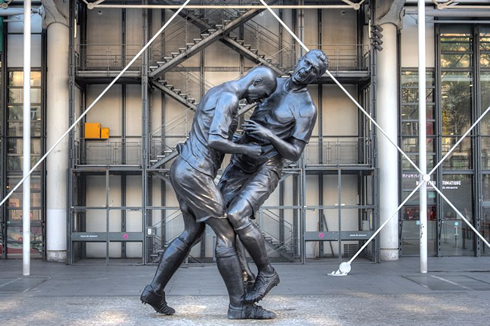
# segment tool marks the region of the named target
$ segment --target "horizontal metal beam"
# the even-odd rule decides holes
[[[125,5],[121,4],[117,5],[100,4],[98,5],[87,5],[88,9],[102,8],[111,9],[177,9],[181,7],[178,5]],[[275,9],[352,9],[357,10],[357,6],[347,5],[271,5],[270,8]],[[185,9],[263,9],[267,7],[260,5],[187,5]]]
[[[304,233],[305,241],[339,241],[339,231],[313,231]],[[374,233],[374,231],[340,231],[341,240],[351,241],[355,241],[368,240]]]

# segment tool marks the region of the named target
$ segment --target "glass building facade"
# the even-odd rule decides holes
[[[435,47],[435,69],[427,69],[427,166],[429,171],[447,154],[490,105],[488,84],[489,54],[489,27],[484,25],[436,24]],[[489,127],[490,117],[487,115],[442,163],[432,177],[438,187],[468,221],[480,231],[489,240],[488,219],[488,195],[490,188],[488,173]],[[463,220],[434,190],[428,187],[428,222],[429,254],[436,256],[468,256],[488,254],[488,250]],[[401,69],[400,139],[402,147],[416,163],[418,156],[418,73],[416,69]],[[400,221],[401,234],[400,241],[402,255],[418,255],[419,249],[418,231],[419,219],[418,196],[414,196],[403,209]],[[405,198],[418,183],[418,175],[406,160],[402,160],[402,198]]]

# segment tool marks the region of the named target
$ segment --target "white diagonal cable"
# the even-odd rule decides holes
[[[432,181],[428,181],[439,194],[448,204],[466,223],[480,238],[488,247],[490,247],[490,243],[476,230],[473,226],[461,213],[441,191],[434,185]]]
[[[69,133],[82,119],[94,106],[117,81],[141,55],[151,44],[164,30],[190,1],[191,0],[187,0],[174,14],[164,25],[149,41],[136,55],[128,64],[108,86],[101,93],[95,100],[80,116],[70,127],[34,166],[24,178],[14,187],[0,203],[0,208],[14,192],[32,173],[46,158],[57,146]]]
[[[433,174],[436,170],[443,162],[456,148],[472,130],[484,117],[490,110],[489,106],[484,112],[468,130],[462,136],[450,150],[446,154],[438,163],[429,173],[429,175]]]
[[[397,215],[399,211],[405,204],[418,190],[424,183],[425,182],[420,182],[417,186],[408,196],[398,207],[394,213],[390,216],[364,244],[357,252],[348,262],[350,265],[352,262],[367,246],[376,236],[392,218]]]
[[[379,130],[393,146],[397,148],[397,149],[408,161],[420,174],[423,174],[419,168],[408,156],[386,133],[369,114],[350,94],[338,81],[330,72],[328,69],[326,72],[329,76],[343,91],[351,100],[368,118]],[[305,51],[309,51],[309,49],[291,30],[274,12],[265,2],[264,0],[260,0],[262,3],[268,10],[278,21],[305,50]]]
[[[419,168],[398,145],[394,143],[391,139],[377,123],[337,80],[328,70],[326,71],[329,76],[344,92],[378,129],[387,139],[410,163],[420,174],[423,174]],[[490,110],[490,106],[458,141],[453,147],[430,172],[430,176],[456,148],[462,141]],[[310,51],[306,46],[290,29],[273,11],[265,2],[264,0],[259,0],[276,19],[291,35],[306,51]],[[396,212],[386,221],[380,227],[375,233],[373,237],[370,238],[349,262],[352,262],[374,237],[387,223],[392,217],[396,215],[406,201],[407,201],[407,198],[398,208]],[[490,247],[488,243],[474,227],[463,217],[466,222],[477,235]],[[458,212],[460,216],[462,216],[442,193],[442,192],[429,181],[436,191]],[[421,187],[425,180],[417,186],[414,191]],[[412,192],[408,198],[412,196],[414,192]]]

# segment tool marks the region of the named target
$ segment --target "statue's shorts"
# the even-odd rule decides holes
[[[223,197],[215,184],[213,178],[195,169],[180,156],[172,164],[170,171],[170,179],[173,187],[177,195],[181,211],[194,217],[197,222],[204,222],[210,218],[225,218],[225,205]]]
[[[247,173],[243,171],[235,164],[229,164],[225,170],[219,182],[218,187],[222,194],[227,206],[234,201],[241,200],[246,200],[252,208],[254,213],[258,211],[261,205],[266,201],[277,186],[282,172],[282,164],[278,165],[262,164],[254,173]]]

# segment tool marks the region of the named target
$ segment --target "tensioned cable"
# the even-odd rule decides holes
[[[330,77],[368,118],[397,150],[401,153],[420,174],[423,174],[419,168],[398,145],[394,143],[391,139],[377,123],[337,80],[328,70],[326,72]],[[458,141],[453,147],[431,171],[428,175],[429,177],[457,147],[462,141],[490,110],[490,106]],[[291,35],[307,52],[309,49],[273,11],[265,2],[264,0],[259,0],[276,19]],[[390,216],[366,242],[358,251],[348,263],[350,264],[381,230],[393,216],[395,216],[402,207],[402,205],[400,205],[394,214]],[[412,196],[418,188],[425,183],[429,182],[444,199],[449,202],[449,201],[442,193],[431,181],[424,181],[419,184],[410,195],[402,204],[406,203],[408,198]],[[463,217],[463,219],[480,238],[490,247],[490,245],[474,227]],[[450,202],[450,206],[462,217],[462,215]]]
[[[371,237],[358,251],[348,262],[350,264],[367,246],[370,242],[383,228],[393,217],[397,215],[398,212],[418,190],[423,184],[422,182],[417,185],[417,186],[398,207],[394,213],[385,221]]]
[[[49,150],[45,154],[34,166],[29,172],[7,195],[0,203],[0,208],[14,192],[32,173],[70,132],[82,119],[118,80],[152,43],[164,30],[190,1],[191,0],[187,0],[174,14],[164,25],[148,42],[136,55],[128,64],[115,78],[101,93],[95,100],[80,116],[67,130]]]
[[[369,114],[350,94],[327,69],[326,72],[329,76],[342,90],[351,100],[368,118],[379,130],[387,139],[410,163],[421,175],[422,173],[418,167],[398,145],[394,142],[391,139],[386,133]],[[260,0],[262,3],[276,19],[307,52],[309,49],[291,30],[272,10],[265,2],[264,0]]]
[[[461,213],[440,190],[436,187],[432,181],[428,181],[428,183],[432,185],[434,188],[440,195],[449,205],[452,209],[453,208],[456,212],[468,225],[480,238],[488,247],[490,247],[490,243],[485,239]]]
[[[466,133],[462,135],[462,136],[450,150],[429,173],[429,176],[433,174],[436,170],[443,162],[456,148],[464,139],[476,126],[484,117],[490,110],[489,106],[484,112],[466,132]]]

